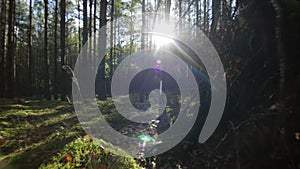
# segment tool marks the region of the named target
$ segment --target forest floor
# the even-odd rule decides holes
[[[81,127],[74,110],[73,106],[65,102],[57,101],[22,99],[7,100],[9,99],[0,99],[0,168],[24,168],[28,169],[33,168],[39,168],[42,164],[49,163],[50,159],[63,149],[69,143],[79,138],[83,138],[86,134]],[[221,125],[207,144],[201,144],[185,140],[169,151],[154,158],[148,159],[147,163],[151,163],[151,161],[155,161],[157,168],[180,168],[184,166],[188,168],[236,168],[236,165],[250,165],[249,168],[253,163],[264,162],[271,159],[269,153],[274,147],[270,143],[267,135],[265,135],[264,128],[268,129],[268,122],[261,118],[255,122],[247,121],[235,126],[229,125]],[[115,124],[122,124],[122,119],[109,112],[105,118],[109,121],[116,122]],[[241,158],[245,158],[244,154],[250,154],[247,158],[248,164],[236,164]],[[110,103],[104,103],[104,107],[107,112],[112,110]],[[235,136],[237,129],[239,132],[239,143],[236,142]],[[272,158],[271,164],[279,161]],[[241,153],[238,157],[237,154],[237,149]],[[125,128],[125,130],[134,130],[129,128]],[[272,166],[263,166],[267,168]],[[266,136],[259,136],[261,134]]]
[[[0,168],[24,168],[28,169],[33,168],[39,168],[42,164],[49,163],[52,157],[63,150],[66,145],[76,139],[85,137],[85,133],[81,127],[74,110],[73,106],[65,102],[57,101],[22,99],[18,99],[10,100],[1,98],[0,103]],[[163,154],[161,158],[156,158],[156,164],[165,168],[172,168],[179,164],[182,166],[187,156],[186,151],[191,143],[184,141],[174,148],[171,153]],[[109,101],[103,104],[104,112],[106,115],[105,119],[111,122],[118,122],[112,124],[123,133],[130,133],[139,130],[138,126],[125,127],[121,125],[124,124],[124,120],[112,113],[113,109],[114,109]],[[147,159],[147,163],[151,163],[151,159]],[[143,131],[142,127],[139,128]]]
[[[73,112],[73,107],[67,103],[56,101],[43,101],[22,99],[14,100],[0,99],[0,167],[6,166],[8,164],[13,168],[17,168],[21,166],[24,168],[37,168],[44,162],[64,147],[64,145],[78,137],[82,137],[84,133],[79,124],[76,116]]]

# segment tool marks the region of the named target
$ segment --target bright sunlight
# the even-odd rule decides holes
[[[174,42],[173,39],[160,35],[154,34],[152,35],[152,39],[153,41],[155,46],[158,47],[164,46]]]

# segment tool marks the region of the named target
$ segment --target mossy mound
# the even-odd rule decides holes
[[[38,168],[43,169],[55,169],[53,168],[68,169],[81,168],[88,169],[105,169],[109,168],[126,169],[138,169],[139,167],[134,158],[128,156],[128,157],[119,156],[111,153],[117,151],[123,151],[119,149],[108,144],[103,141],[92,139],[87,135],[82,138],[79,138],[67,144],[62,151],[61,151],[49,161],[43,164]]]

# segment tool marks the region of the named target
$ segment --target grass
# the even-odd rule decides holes
[[[15,100],[0,99],[0,168],[26,168],[26,169],[43,167],[46,168],[74,168],[82,163],[77,163],[75,159],[78,155],[77,149],[80,149],[90,147],[94,148],[95,152],[100,151],[96,147],[94,141],[88,142],[88,143],[81,140],[85,134],[80,125],[72,106],[67,103],[58,101],[38,100],[15,99]],[[74,163],[67,163],[60,158],[64,158],[66,153],[70,155],[74,156]],[[113,121],[119,118],[112,113],[111,115],[107,112],[106,118]],[[119,162],[133,165],[136,163],[130,159]],[[81,165],[87,166],[92,165],[92,163],[85,163]],[[99,104],[105,105],[108,103],[104,102]],[[98,163],[93,162],[93,166]],[[109,149],[105,151],[113,151]]]

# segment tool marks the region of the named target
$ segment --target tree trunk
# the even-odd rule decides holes
[[[94,30],[94,36],[95,34],[97,29],[96,26],[96,21],[97,15],[96,10],[97,4],[97,0],[94,0],[94,16],[93,21],[94,19],[94,26],[93,24]]]
[[[6,0],[2,0],[2,4],[1,2],[2,8],[0,16],[0,20],[1,24],[0,28],[1,33],[0,42],[1,43],[0,46],[1,46],[0,51],[0,97],[3,97],[5,94],[5,67],[4,69],[5,63],[5,37],[6,29],[5,31],[6,21]]]
[[[182,0],[179,0],[178,4],[179,12],[178,10],[179,14],[178,14],[180,19],[179,22],[179,32],[181,32],[182,28],[182,20],[184,20],[182,17]]]
[[[93,22],[94,22],[93,26],[94,36],[96,36],[97,26],[96,28],[97,22],[96,22],[97,20],[97,10],[96,12],[97,6],[97,2],[98,1],[94,0],[94,13]],[[94,38],[93,47],[94,52],[91,59],[91,63],[95,63],[94,62],[96,55],[96,38]]]
[[[112,79],[113,73],[113,52],[114,46],[113,48],[114,42],[114,23],[113,25],[114,21],[114,0],[111,0],[111,12],[110,10],[111,14],[110,12],[111,19],[110,32],[110,65],[109,63],[110,67],[110,79]]]
[[[78,51],[82,50],[81,49],[81,28],[79,23],[78,25]],[[80,21],[80,10],[81,12],[80,7],[80,0],[76,1],[78,2],[77,6],[78,5],[77,7],[78,13],[78,18]]]
[[[93,48],[91,40],[92,32],[92,22],[93,22],[92,18],[93,14],[92,16],[93,12],[92,14],[93,10],[92,12],[93,2],[95,0],[89,0],[89,18],[88,22],[89,20],[89,25],[88,29],[89,29],[88,33],[90,38],[89,37],[89,41],[88,45],[89,43],[88,49],[89,47],[88,54],[88,59],[90,60],[88,60],[91,64],[92,62],[92,52]]]
[[[205,27],[206,31],[207,35],[208,34],[210,30],[209,31],[210,24],[209,26],[210,20],[209,22],[210,18],[209,15],[210,11],[209,13],[210,9],[209,8],[211,0],[210,2],[210,0],[206,0],[206,4],[207,2],[206,7],[206,19],[205,17],[206,21],[205,19],[206,23],[206,29]]]
[[[65,0],[61,0],[60,4],[61,12],[61,18],[60,22],[61,32],[61,43],[60,47],[61,51],[61,68],[62,74],[61,85],[61,100],[66,100],[66,86],[65,88],[66,82],[66,78],[65,73],[62,67],[65,63],[64,64],[65,60],[65,16],[66,10],[65,6],[66,6]]]
[[[226,20],[228,19],[227,16],[227,10],[226,12],[227,7],[226,0],[222,0],[221,5],[221,9],[220,7],[221,11],[220,26],[220,30],[222,37],[224,34],[224,32],[226,24]]]
[[[54,13],[55,11],[54,18],[55,16],[54,21],[55,22],[54,29],[54,74],[53,72],[54,88],[53,92],[54,96],[54,99],[57,99],[57,83],[58,85],[57,76],[57,62],[58,54],[57,49],[58,51],[57,38],[57,34],[58,18],[58,0],[55,0],[55,9]]]
[[[32,0],[30,0],[29,3],[30,3],[29,6],[29,20],[28,37],[28,57],[27,55],[28,59],[28,79],[29,95],[32,96],[33,94],[33,84],[32,86],[33,82],[32,73],[33,68],[32,70],[33,63],[32,58]]]
[[[15,1],[13,0],[9,0],[8,22],[7,45],[7,68],[6,66],[7,74],[7,97],[9,98],[13,98],[14,96],[14,81],[15,77],[14,73],[15,69],[15,61],[14,63],[15,57],[14,58],[15,52],[14,34],[15,18],[14,20],[15,12]]]
[[[179,16],[181,19],[182,15],[182,0],[179,0],[179,8],[178,6],[179,10]]]
[[[200,25],[198,25],[201,29],[202,21],[202,0],[201,0],[197,3],[199,3],[198,6],[199,10],[198,13],[198,18],[199,16],[198,20],[199,18],[198,24]]]
[[[207,4],[207,0],[204,0],[203,2],[204,8],[203,6],[204,9],[203,10],[204,14],[203,19],[203,29],[205,33],[207,33],[207,29],[208,21],[207,23],[208,19]]]
[[[145,0],[142,0],[142,28],[141,43],[141,49],[144,50],[145,48],[145,33],[144,33],[146,25],[145,26],[146,22],[145,24],[145,18],[144,14],[146,10],[145,9]]]
[[[218,23],[220,14],[220,1],[218,0],[213,0],[212,3],[212,21],[211,25],[210,34],[209,33],[210,38],[214,37],[216,33]]]
[[[88,37],[88,26],[87,11],[87,0],[83,0],[83,38],[82,45],[84,46],[87,41]],[[87,57],[87,52],[88,50],[86,46],[84,49],[83,47],[84,52],[83,50],[84,54],[82,59],[83,63],[86,63],[87,61],[88,55]]]
[[[89,3],[89,11],[90,9],[89,14],[90,14],[89,19],[89,36],[92,36],[92,25],[93,19],[92,18],[93,14],[92,16],[93,12],[92,14],[93,10],[92,12],[93,2],[95,0],[90,0]]]
[[[169,17],[171,8],[171,0],[166,0],[166,7],[165,11],[166,15],[166,20],[169,21]]]
[[[45,61],[44,59],[45,71],[45,94],[47,98],[47,99],[51,99],[50,87],[49,70],[49,66],[48,49],[48,0],[44,0],[45,10],[44,16],[45,21],[44,26],[44,53]]]
[[[196,25],[198,28],[199,24],[199,0],[195,0],[196,16]]]
[[[100,100],[104,100],[106,99],[106,95],[105,74],[105,57],[104,57],[101,62],[100,65],[100,69],[98,73],[99,75],[99,92],[98,97]],[[100,5],[100,26],[99,30],[104,26],[106,26],[107,22],[107,6],[108,2],[105,0],[101,0]],[[100,48],[100,52],[103,53],[105,52],[106,48],[106,40],[105,42],[107,35],[106,36],[106,31],[105,29],[105,34],[103,35],[105,40],[103,42],[99,42],[101,43]]]
[[[88,27],[87,23],[88,25],[87,20],[87,0],[83,0],[83,40],[82,44],[84,45],[86,43],[88,36]]]

